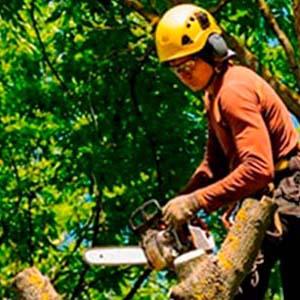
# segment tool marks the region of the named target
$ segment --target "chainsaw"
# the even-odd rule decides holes
[[[205,254],[211,254],[215,247],[213,236],[208,232],[206,224],[198,217],[176,229],[166,225],[162,220],[162,210],[157,200],[152,199],[146,202],[135,210],[132,214],[129,221],[131,229],[141,238],[140,246],[106,247],[98,247],[87,249],[84,253],[84,259],[88,264],[93,265],[115,266],[120,265],[146,265],[152,269],[159,270],[166,268],[173,269],[179,264],[183,262]]]

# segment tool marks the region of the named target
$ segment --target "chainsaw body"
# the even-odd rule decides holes
[[[209,234],[208,230],[203,228],[203,222],[196,219],[189,223],[183,224],[180,228],[174,229],[165,225],[162,220],[162,210],[159,204],[156,200],[151,200],[146,202],[132,213],[130,220],[130,224],[133,231],[141,237],[141,246],[143,249],[149,265],[152,269],[160,270],[166,268],[174,268],[174,261],[180,256],[197,249],[201,249],[204,251],[198,251],[199,254],[210,253],[213,251],[214,245],[213,237]]]

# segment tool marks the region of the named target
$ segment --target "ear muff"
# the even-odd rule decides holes
[[[217,59],[221,59],[227,56],[228,54],[228,48],[226,43],[223,37],[219,34],[214,33],[209,36],[208,41],[209,44],[213,50],[213,56]]]
[[[222,34],[214,33],[208,37],[207,42],[205,46],[201,51],[196,54],[196,56],[202,59],[214,67],[236,56],[236,53],[229,48],[228,48],[226,43],[224,39],[221,35]]]

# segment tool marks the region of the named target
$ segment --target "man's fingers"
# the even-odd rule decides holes
[[[172,202],[168,202],[163,208],[163,218],[162,218],[164,222],[165,223],[167,224],[165,225],[172,225],[174,222],[174,217],[175,219]]]
[[[167,225],[171,225],[170,224],[172,217],[171,213],[167,210],[165,210],[163,215],[163,219],[162,217],[164,223],[166,223]]]
[[[167,212],[172,204],[172,201],[171,201],[167,202],[167,204],[162,208],[162,212],[163,214],[167,213]]]
[[[168,217],[163,220],[166,225],[169,226],[172,224],[171,219],[172,218]]]
[[[183,200],[182,199],[177,197],[171,200],[164,206],[162,210],[163,216],[163,221],[169,226],[177,226],[177,223],[182,224],[185,220],[187,213],[187,212],[183,204]]]

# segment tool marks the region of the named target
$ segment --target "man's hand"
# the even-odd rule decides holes
[[[194,216],[195,213],[202,208],[204,208],[204,199],[202,203],[198,200],[192,192],[191,194],[183,195],[174,198],[169,201],[163,208],[163,220],[167,225],[171,225],[176,228],[185,223]]]

